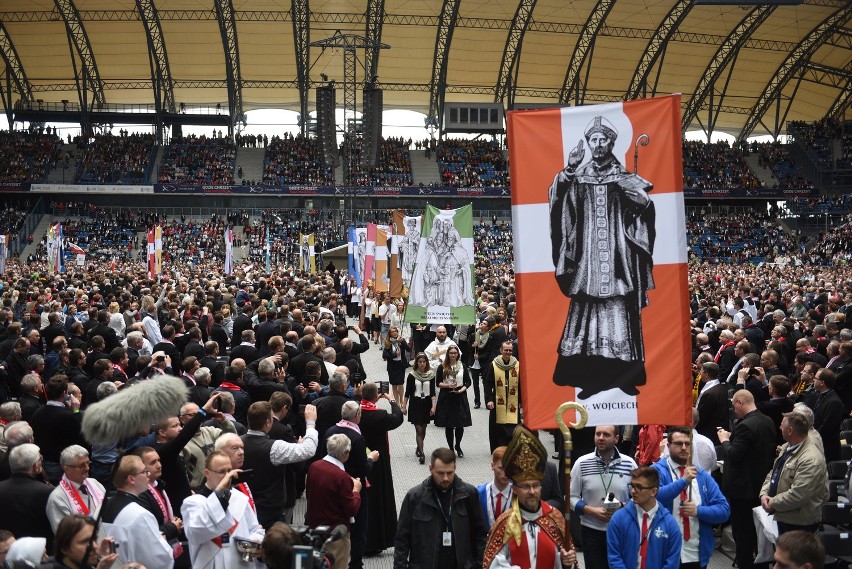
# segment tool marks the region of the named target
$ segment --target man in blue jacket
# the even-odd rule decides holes
[[[660,482],[658,470],[651,467],[641,467],[631,471],[631,501],[613,514],[606,532],[607,554],[610,569],[679,569],[682,539],[679,526],[667,509],[659,504],[656,499]]]
[[[718,486],[709,473],[702,469],[690,465],[691,442],[689,429],[682,427],[673,427],[668,430],[668,442],[669,456],[662,458],[651,466],[659,472],[660,484],[658,502],[671,513],[680,527],[683,538],[681,553],[681,569],[702,569],[707,567],[714,548],[713,526],[723,523],[729,518],[730,512],[729,504]]]

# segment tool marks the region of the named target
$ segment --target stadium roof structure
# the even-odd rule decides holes
[[[6,107],[19,100],[107,105],[145,105],[174,112],[177,105],[221,105],[234,116],[258,108],[314,109],[313,88],[324,83],[321,73],[343,82],[345,49],[311,47],[310,43],[332,37],[336,32],[361,35],[369,47],[357,50],[357,83],[376,77],[376,86],[384,89],[384,107],[418,110],[437,118],[445,102],[499,102],[509,108],[522,103],[587,104],[682,92],[684,127],[727,132],[738,137],[783,133],[785,121],[843,117],[852,101],[852,3],[847,0],[805,0],[799,5],[721,5],[706,5],[698,0],[5,0],[0,5],[0,45],[5,65],[0,85]],[[378,50],[378,41],[391,47]]]

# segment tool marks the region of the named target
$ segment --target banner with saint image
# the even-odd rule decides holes
[[[473,221],[471,205],[451,210],[440,210],[428,204],[422,220],[421,234],[409,290],[409,302],[406,312],[406,322],[437,324],[445,323],[456,324],[471,324],[475,322]]]
[[[680,96],[590,106],[509,112],[508,121],[520,362],[525,425],[532,429],[556,428],[554,413],[559,403],[576,400],[587,407],[590,425],[611,424],[691,425],[689,334],[671,334],[688,323],[687,255],[681,155]]]

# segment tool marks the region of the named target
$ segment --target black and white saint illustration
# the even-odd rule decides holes
[[[557,174],[549,190],[550,226],[555,277],[561,291],[570,301],[565,327],[558,345],[558,357],[553,376],[554,383],[561,386],[570,385],[580,390],[576,397],[584,399],[610,389],[620,389],[628,395],[638,395],[638,388],[646,383],[645,358],[641,321],[642,310],[648,305],[647,291],[654,288],[652,259],[655,239],[655,207],[649,196],[653,184],[636,173],[627,171],[613,152],[619,133],[611,121],[603,116],[596,116],[578,136],[578,144],[567,153],[567,166]],[[637,141],[637,160],[639,144],[647,145],[648,135],[641,135]],[[591,156],[584,163],[588,147]]]
[[[398,262],[402,277],[402,281],[406,286],[410,286],[411,281],[417,257],[417,253],[420,241],[420,231],[417,217],[406,217],[404,220],[404,233],[401,237],[397,236],[394,238],[399,239],[398,244]]]

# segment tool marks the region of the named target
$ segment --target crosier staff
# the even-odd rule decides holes
[[[567,545],[566,549],[573,549],[573,541],[570,530],[571,507],[570,502],[571,470],[571,452],[573,448],[571,429],[581,429],[585,427],[588,419],[587,411],[583,405],[573,402],[566,402],[559,406],[556,412],[556,421],[563,436],[564,470],[564,486],[565,490],[564,505],[564,513],[567,520],[564,539]],[[565,424],[564,414],[570,410],[574,410],[580,416],[577,422]],[[577,569],[581,569],[577,560]]]

